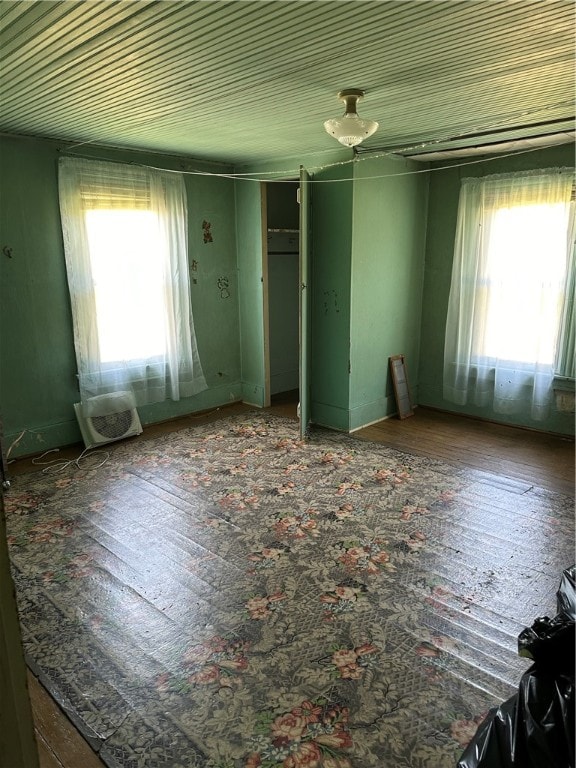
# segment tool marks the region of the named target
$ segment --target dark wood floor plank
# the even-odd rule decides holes
[[[66,768],[55,756],[51,748],[40,733],[36,732],[36,738],[40,768]]]
[[[32,673],[28,674],[28,683],[35,725],[40,761],[40,768],[101,768],[105,766]]]
[[[574,495],[574,440],[529,430],[505,426],[422,408],[417,408],[413,417],[402,420],[391,418],[357,431],[354,435],[359,438],[382,442],[398,450],[434,457],[453,464],[466,466],[515,478],[546,489]]]

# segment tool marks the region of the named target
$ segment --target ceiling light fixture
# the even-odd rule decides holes
[[[325,130],[342,144],[348,147],[352,147],[357,145],[370,136],[378,129],[378,123],[374,121],[361,119],[356,112],[356,104],[364,95],[364,91],[357,89],[347,89],[338,92],[338,98],[345,103],[346,107],[345,113],[341,118],[331,119],[324,122],[324,126]]]

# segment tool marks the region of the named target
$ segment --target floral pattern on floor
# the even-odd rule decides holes
[[[296,422],[256,412],[150,439],[139,438],[109,446],[110,460],[102,467],[81,466],[59,474],[37,472],[15,478],[6,499],[9,542],[26,654],[30,666],[111,768],[382,768],[445,768],[454,764],[488,710],[513,693],[529,662],[516,656],[516,635],[537,616],[553,611],[559,574],[571,562],[573,547],[573,499],[485,473],[461,469],[318,428],[305,443],[299,440]]]

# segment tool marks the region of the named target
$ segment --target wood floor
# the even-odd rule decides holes
[[[402,420],[391,418],[356,432],[353,437],[381,442],[393,448],[410,453],[438,458],[450,464],[471,467],[507,478],[573,496],[574,492],[574,440],[475,420],[420,407],[411,418]],[[41,768],[102,768],[103,764],[35,678],[30,674],[29,685],[36,730]],[[199,416],[183,417],[165,424],[146,428],[143,438],[152,438],[165,432],[215,420],[233,413],[249,412],[250,408],[237,403]],[[296,404],[293,396],[276,399],[269,411],[296,419]],[[31,463],[29,459],[14,462],[9,468],[12,474],[30,471]],[[62,457],[79,455],[74,447],[61,453]]]
[[[392,418],[353,433],[357,437],[385,443],[396,449],[418,455],[434,457],[454,465],[463,465],[517,480],[556,492],[574,495],[574,440],[525,429],[520,429],[432,410],[420,407],[416,409],[414,416],[403,420]]]
[[[60,709],[36,678],[29,671],[28,678],[28,684],[34,721],[40,768],[103,768],[103,764],[96,754]]]

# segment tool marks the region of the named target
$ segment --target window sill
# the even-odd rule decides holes
[[[559,376],[555,376],[553,379],[553,389],[556,391],[575,392],[576,388],[576,384],[575,379],[567,377]]]

